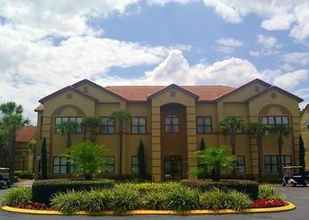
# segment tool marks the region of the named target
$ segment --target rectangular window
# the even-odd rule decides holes
[[[264,169],[266,174],[271,175],[276,175],[279,173],[278,170],[279,160],[279,156],[277,155],[265,155],[264,158]],[[286,166],[290,166],[291,164],[291,156],[289,155],[282,155],[281,160],[282,167]]]
[[[142,134],[146,133],[146,118],[144,117],[133,117],[132,120],[131,132],[134,134]]]
[[[115,161],[114,156],[107,156],[109,157],[105,157],[106,162],[105,163],[104,171],[102,171],[106,174],[115,174]]]
[[[63,156],[55,156],[53,162],[53,173],[56,175],[63,175],[70,174],[71,172],[71,164],[67,157]]]
[[[177,116],[178,115],[171,114],[169,115],[167,115],[165,119],[165,132],[168,133],[175,133],[179,132],[179,128],[180,124],[179,119]]]
[[[59,125],[64,122],[76,122],[78,124],[76,132],[76,134],[81,134],[82,132],[82,127],[81,125],[82,121],[82,117],[73,117],[69,116],[71,117],[56,117],[55,124],[55,129],[57,134],[60,134],[60,130],[58,128]]]
[[[197,133],[199,134],[203,134],[208,133],[212,131],[212,121],[211,117],[208,117],[201,116],[197,117]]]
[[[115,120],[112,118],[107,117],[103,117],[102,120],[101,129],[101,133],[104,134],[113,134],[115,131]]]
[[[267,125],[274,126],[279,125],[283,125],[288,126],[289,124],[289,120],[288,116],[263,116],[262,119],[262,123]]]
[[[246,173],[246,168],[245,163],[246,165],[245,160],[245,156],[237,156],[236,163],[236,172],[240,175],[245,175]]]
[[[132,156],[131,159],[131,173],[134,175],[138,175],[138,171],[139,173],[138,168],[138,160],[137,156]]]

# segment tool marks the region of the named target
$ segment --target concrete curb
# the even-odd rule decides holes
[[[237,214],[244,214],[265,213],[284,212],[293,210],[297,207],[292,203],[288,202],[287,201],[288,205],[280,207],[268,208],[253,208],[237,211],[231,209],[213,210],[194,210],[181,212],[170,210],[137,210],[129,211],[123,214],[124,215],[180,215],[184,215],[188,216],[193,215],[214,215]],[[4,211],[22,214],[41,215],[65,215],[58,211],[42,210],[38,210],[26,209],[16,208],[8,206],[4,206],[0,208]],[[118,215],[112,211],[105,211],[103,212],[93,213],[83,212],[79,212],[72,215],[103,216],[107,216]]]

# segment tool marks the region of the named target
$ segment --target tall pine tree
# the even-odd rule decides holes
[[[41,177],[42,179],[46,179],[48,178],[47,169],[47,147],[46,138],[44,138],[43,141],[41,149]]]
[[[144,145],[142,141],[140,141],[138,151],[137,157],[138,163],[138,176],[142,179],[146,179],[146,164],[145,160]]]

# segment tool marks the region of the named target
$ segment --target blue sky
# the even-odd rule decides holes
[[[84,78],[88,78],[102,85],[129,84],[222,84],[238,86],[257,77],[288,90],[304,98],[304,104],[309,103],[309,48],[309,0],[289,0],[278,1],[272,0],[249,1],[241,0],[97,0],[87,1],[77,0],[57,1],[57,5],[53,0],[11,1],[0,0],[0,67],[3,76],[0,80],[0,101],[15,100],[24,105],[28,117],[35,120],[33,109],[38,103],[38,99],[58,89]]]

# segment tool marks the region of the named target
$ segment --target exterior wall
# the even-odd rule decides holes
[[[171,87],[155,95],[147,102],[128,102],[95,86],[87,84],[76,87],[79,91],[97,99],[95,100],[72,91],[67,91],[52,98],[44,103],[44,111],[38,113],[38,128],[41,138],[46,138],[49,146],[49,171],[52,176],[52,160],[54,156],[66,153],[65,137],[55,133],[55,116],[108,116],[120,109],[130,112],[132,116],[147,117],[146,134],[132,134],[129,123],[123,139],[124,144],[122,169],[126,175],[131,173],[132,156],[136,156],[140,140],[144,142],[147,170],[154,181],[160,181],[162,177],[161,132],[161,107],[167,104],[174,103],[180,104],[186,107],[186,123],[188,170],[189,178],[194,178],[190,175],[197,163],[193,153],[199,148],[202,137],[205,141],[206,146],[212,146],[229,145],[229,137],[222,134],[219,124],[226,116],[238,116],[245,122],[255,122],[260,120],[260,116],[265,114],[274,115],[288,114],[293,129],[289,136],[284,138],[283,154],[291,155],[296,165],[298,160],[298,138],[300,131],[300,115],[297,100],[276,91],[269,91],[252,99],[248,99],[267,89],[264,84],[258,84],[246,86],[231,94],[215,102],[210,103],[197,101],[195,97],[177,88]],[[236,140],[236,155],[245,156],[246,175],[257,175],[258,169],[258,158],[255,140],[244,134],[238,134]],[[116,131],[114,134],[103,135],[99,134],[96,141],[106,147],[109,155],[115,157],[115,171],[118,172],[119,150],[119,135]],[[205,134],[196,134],[196,120],[197,116],[210,116],[212,120],[212,132]],[[263,139],[264,154],[278,154],[277,141],[273,135],[269,135]],[[82,140],[82,135],[72,135],[73,144]],[[309,144],[309,135],[303,135],[308,150]]]
[[[309,127],[308,129],[309,123],[309,112],[308,105],[302,114],[300,126],[301,128],[301,133],[304,143],[306,152],[305,155],[306,170],[309,170]]]
[[[33,157],[32,152],[28,149],[27,144],[29,143],[23,143],[19,142],[17,143],[16,144],[16,159],[15,164],[16,170],[20,170],[33,172],[32,171],[33,167]]]

